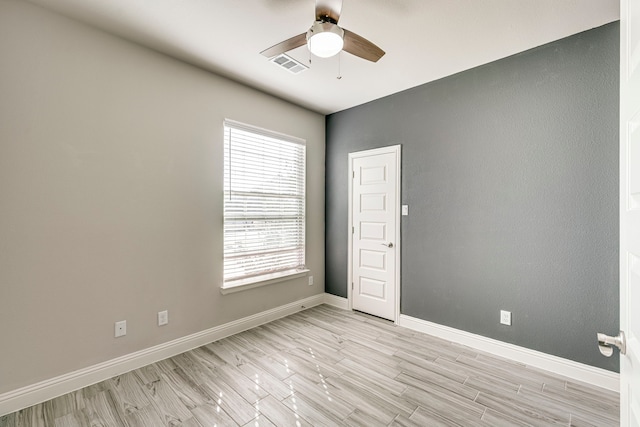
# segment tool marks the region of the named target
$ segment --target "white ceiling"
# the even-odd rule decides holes
[[[378,63],[372,63],[345,53],[339,54],[342,79],[338,79],[338,56],[327,59],[313,58],[310,70],[294,75],[270,62],[258,53],[283,40],[306,31],[314,20],[315,0],[29,0],[35,3],[197,66],[225,76],[323,114],[333,113],[468,69],[583,31],[619,20],[619,0],[344,0],[340,25],[370,40],[387,52]],[[291,56],[307,65],[310,55],[304,46],[289,52]]]

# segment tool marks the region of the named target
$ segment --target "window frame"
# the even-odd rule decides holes
[[[223,294],[232,293],[306,276],[309,271],[306,266],[306,155],[306,141],[300,138],[243,123],[225,118],[223,125],[223,148],[224,152],[223,185],[223,276],[220,288]],[[231,174],[227,169],[227,155],[228,145],[233,143],[231,135],[227,136],[227,128],[253,134],[257,138],[268,138],[288,144],[296,144],[302,147],[302,162],[297,164],[302,168],[302,172],[299,176],[298,186],[302,188],[302,208],[301,213],[302,227],[297,229],[297,240],[301,236],[302,264],[285,270],[273,271],[265,271],[261,274],[251,275],[230,280],[225,276],[227,251],[225,246],[227,229],[226,197],[233,193],[230,183],[227,189],[227,173]]]

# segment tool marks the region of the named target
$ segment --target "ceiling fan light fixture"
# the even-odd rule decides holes
[[[313,55],[323,58],[328,58],[334,56],[342,50],[344,45],[344,30],[337,25],[329,22],[316,21],[308,32],[307,35],[307,46]]]

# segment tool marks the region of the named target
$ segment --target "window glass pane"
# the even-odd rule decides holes
[[[305,141],[225,120],[224,169],[224,281],[228,282],[288,270],[305,268]]]

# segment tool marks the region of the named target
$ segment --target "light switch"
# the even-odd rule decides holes
[[[409,206],[407,205],[402,205],[402,216],[408,216],[409,212]]]

